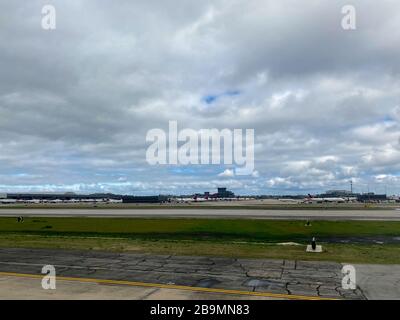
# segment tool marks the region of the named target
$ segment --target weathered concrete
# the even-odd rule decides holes
[[[113,300],[203,300],[220,300],[233,299],[237,300],[244,299],[270,300],[272,298],[264,297],[258,297],[238,295],[229,295],[217,293],[203,292],[193,292],[185,290],[158,288],[147,288],[136,286],[110,285],[69,281],[58,281],[56,290],[43,290],[41,287],[41,279],[20,278],[11,276],[0,276],[0,299],[5,300],[27,300],[31,299],[42,300]]]
[[[162,255],[119,253],[113,253],[89,251],[50,250],[40,249],[0,249],[0,271],[17,273],[40,274],[43,265],[54,265],[58,276],[135,281],[140,282],[181,285],[195,287],[200,287],[276,293],[285,294],[340,298],[347,297],[359,299],[365,299],[360,289],[347,291],[340,290],[342,277],[341,272],[342,264],[329,262],[309,262],[281,260],[262,260],[204,257],[190,257]]]
[[[356,282],[361,288],[363,293],[368,299],[379,300],[387,299],[394,300],[400,300],[400,265],[363,265],[355,264],[354,266],[356,270]]]

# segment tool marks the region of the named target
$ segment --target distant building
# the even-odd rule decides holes
[[[329,190],[325,192],[325,193],[317,195],[317,197],[322,198],[341,198],[345,200],[350,200],[350,199],[355,201],[358,198],[359,194],[355,193],[350,192],[352,191],[344,190]]]
[[[165,202],[169,199],[167,197],[161,196],[122,196],[122,202],[125,203],[160,203]]]
[[[384,194],[366,193],[365,194],[361,194],[357,196],[357,200],[361,202],[379,202],[388,200],[387,196],[388,195]]]
[[[85,195],[81,194],[77,194],[70,192],[65,193],[7,193],[6,196],[7,199],[24,200],[60,200],[65,201],[74,199],[79,200],[87,200],[94,199],[98,200],[103,199],[121,199],[121,196],[112,194],[91,194]]]
[[[328,190],[324,195],[324,196],[328,195],[334,197],[350,197],[355,196],[351,191],[345,190]]]
[[[202,194],[198,194],[198,193],[191,196],[191,197],[200,198],[210,199],[225,198],[234,198],[235,196],[235,194],[231,191],[227,190],[227,188],[223,187],[219,187],[221,188],[217,188],[217,193],[211,193],[208,191],[207,191]]]
[[[228,188],[222,188],[222,187],[217,189],[217,194],[215,196],[218,198],[234,198],[235,196],[236,195],[232,192],[228,190],[226,189]]]
[[[168,201],[168,197],[164,196],[139,196],[119,195],[107,193],[103,194],[104,193],[89,194],[85,195],[81,194],[77,194],[70,192],[65,193],[11,193],[5,194],[0,198],[7,199],[13,199],[22,202],[27,201],[50,202],[72,202],[108,202],[112,200],[118,200],[124,203],[159,203]]]

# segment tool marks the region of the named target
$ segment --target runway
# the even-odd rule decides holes
[[[293,219],[330,220],[360,220],[383,221],[400,221],[400,210],[337,210],[333,209],[325,210],[271,210],[249,209],[186,209],[169,209],[165,208],[161,209],[62,209],[34,209],[30,208],[24,209],[5,209],[0,209],[0,217],[31,216],[39,217],[43,216],[52,217],[139,217],[143,218],[147,217],[152,218],[158,217],[167,218],[240,218],[263,219],[284,219],[288,220]]]

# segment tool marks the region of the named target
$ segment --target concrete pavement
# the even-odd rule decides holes
[[[356,269],[356,282],[362,289],[363,293],[367,299],[378,300],[385,299],[396,300],[400,300],[400,265],[357,265],[353,265]]]
[[[30,216],[71,217],[165,217],[187,217],[218,218],[243,218],[266,219],[301,219],[324,220],[365,220],[388,221],[400,221],[400,210],[297,210],[270,210],[248,209],[168,209],[164,208],[158,209],[59,209],[6,209],[4,208],[0,210],[0,217]]]
[[[116,285],[110,285],[98,283],[91,283],[75,281],[58,281],[56,290],[43,290],[41,286],[41,279],[10,276],[0,276],[0,299],[15,300],[28,300],[32,299],[39,300],[134,300],[228,300],[232,299],[237,300],[270,300],[275,298],[268,297],[228,294],[214,292],[202,292],[174,289],[159,288],[155,287],[149,288],[138,286]]]
[[[157,298],[156,291],[146,296],[150,289],[163,289],[157,293],[159,297],[164,297],[163,291],[175,288],[178,296],[193,299],[217,294],[225,296],[230,299],[240,298],[278,298],[283,299],[312,297],[313,298],[365,299],[361,289],[343,290],[341,286],[341,264],[332,262],[313,262],[282,260],[266,260],[187,256],[176,256],[85,251],[32,249],[0,249],[0,276],[4,278],[2,282],[5,286],[0,289],[0,298],[15,298],[16,287],[12,295],[9,290],[12,286],[12,277],[7,273],[30,274],[41,275],[41,267],[49,264],[55,266],[58,277],[71,277],[83,279],[96,283],[96,279],[106,285],[106,279],[116,281],[107,284],[122,284],[117,281],[130,281],[133,286],[143,287],[147,290],[140,291],[140,296],[132,294],[131,298]],[[37,289],[28,297],[35,298]],[[46,297],[41,292],[37,298]],[[100,294],[99,298],[108,296],[108,294]],[[27,297],[25,292],[22,296]],[[204,292],[196,291],[208,290]]]

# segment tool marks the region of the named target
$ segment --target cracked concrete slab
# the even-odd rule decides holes
[[[366,299],[361,288],[354,290],[344,290],[340,289],[342,277],[341,272],[342,265],[338,263],[282,260],[222,258],[214,257],[196,257],[126,253],[115,253],[84,251],[36,249],[14,249],[0,248],[0,271],[17,273],[40,274],[42,266],[46,264],[54,265],[58,276],[62,276],[97,279],[124,280],[128,281],[179,285],[202,288],[212,288],[284,294],[353,299]],[[150,292],[147,298],[151,298],[154,294]],[[2,295],[8,294],[2,291]]]

